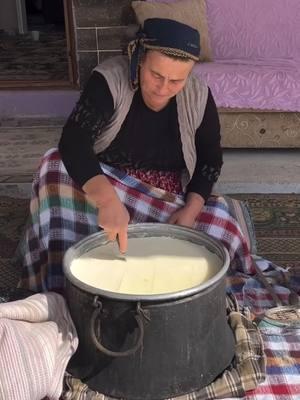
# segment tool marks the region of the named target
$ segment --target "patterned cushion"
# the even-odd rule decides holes
[[[200,32],[201,52],[200,60],[205,61],[209,61],[212,59],[210,46],[209,42],[208,31],[206,16],[206,5],[205,0],[183,0],[179,1],[169,0],[160,1],[156,0],[154,1],[133,1],[132,6],[137,18],[138,22],[142,25],[145,19],[158,17],[172,19],[189,25],[196,29]]]
[[[246,59],[282,60],[300,57],[300,25],[299,21],[300,13],[300,0],[206,0],[209,33],[214,59],[237,59],[241,58]]]
[[[300,111],[300,67],[294,62],[286,60],[284,63],[259,63],[255,64],[249,60],[243,63],[239,60],[231,60],[226,63],[225,61],[221,62],[215,61],[212,63],[196,63],[193,72],[210,87],[216,103],[218,107],[230,108],[261,109],[265,109],[283,111]]]

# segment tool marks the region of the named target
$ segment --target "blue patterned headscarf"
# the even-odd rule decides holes
[[[199,60],[200,50],[200,36],[197,30],[187,25],[174,20],[158,18],[145,19],[144,26],[140,28],[136,35],[135,40],[131,41],[128,46],[128,51],[130,66],[130,78],[131,86],[135,91],[138,87],[139,81],[138,72],[140,60],[146,49],[162,51],[164,54],[178,56],[197,61]]]

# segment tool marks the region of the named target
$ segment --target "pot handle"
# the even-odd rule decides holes
[[[118,352],[110,350],[103,346],[101,342],[101,319],[99,318],[102,306],[101,302],[97,300],[97,296],[94,301],[94,306],[95,304],[97,308],[93,312],[90,323],[90,330],[91,338],[94,344],[98,350],[109,356],[116,357],[121,357],[128,356],[135,353],[141,346],[143,342],[144,336],[144,327],[142,317],[145,314],[141,308],[139,302],[138,304],[136,313],[134,317],[137,323],[139,330],[139,336],[135,345],[131,348],[127,350],[122,352]],[[99,323],[98,327],[99,331],[99,340],[97,337],[95,331],[95,323],[98,317],[99,319]]]

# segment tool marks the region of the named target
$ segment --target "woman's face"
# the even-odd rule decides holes
[[[184,61],[173,59],[165,55],[158,51],[152,50],[148,50],[143,59],[140,65],[140,86],[143,99],[146,105],[154,111],[158,111],[165,107],[171,98],[174,96],[183,88],[195,62],[191,60]]]

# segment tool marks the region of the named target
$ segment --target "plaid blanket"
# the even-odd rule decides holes
[[[200,400],[221,399],[236,400],[240,399],[247,400],[300,400],[300,328],[281,328],[268,324],[263,319],[258,326],[254,323],[247,307],[243,308],[231,305],[229,311],[229,322],[235,333],[236,341],[236,363],[222,374],[220,378],[201,390],[171,400]],[[108,400],[112,398],[91,390],[78,379],[66,374],[63,400]],[[229,278],[230,289],[238,294],[237,287],[248,279],[244,276]],[[262,293],[264,308],[269,308],[273,306],[272,301]],[[275,288],[278,295],[283,292],[282,288]]]
[[[242,399],[246,400],[300,400],[300,326],[292,328],[290,327],[279,327],[271,324],[266,320],[264,320],[264,314],[267,310],[276,306],[269,292],[259,280],[256,275],[250,276],[237,272],[236,274],[227,278],[227,287],[233,293],[242,308],[251,311],[252,316],[258,320],[258,327],[262,337],[266,359],[266,379],[254,390],[248,391]],[[269,261],[256,256],[256,263],[264,273],[265,277],[279,277],[280,273],[283,269]],[[275,292],[283,305],[288,305],[290,291],[285,287],[278,284],[273,286]],[[291,277],[289,284],[291,288],[300,296],[300,276],[296,274]]]
[[[63,288],[64,284],[61,268],[62,257],[67,248],[85,236],[98,230],[96,219],[96,210],[87,202],[84,194],[69,177],[56,150],[50,150],[44,157],[33,185],[33,193],[30,207],[31,213],[24,239],[20,248],[23,261],[23,275],[19,286],[39,290]],[[251,379],[232,375],[223,389],[190,395],[189,400],[220,398],[256,400],[300,400],[300,329],[283,328],[267,325],[259,325],[267,359],[266,378],[256,389],[246,384]],[[222,197],[213,196],[209,200],[205,208],[197,220],[196,227],[221,240],[229,251],[231,260],[231,274],[228,278],[228,290],[234,293],[241,307],[246,307],[259,314],[274,306],[271,297],[254,276],[253,261],[249,251],[249,243],[243,233],[227,200]],[[146,185],[121,171],[102,165],[106,173],[124,204],[128,207],[132,222],[164,222],[173,211],[184,204],[183,198]],[[102,394],[96,397],[89,391],[73,386],[73,393],[69,400],[106,399]],[[288,301],[288,290],[278,284],[275,289],[284,304]],[[270,273],[276,274],[276,267],[265,260],[261,260],[262,271],[267,267]],[[300,285],[299,278],[293,281],[294,289],[299,292]],[[255,371],[253,373],[251,383],[255,382]],[[241,323],[246,321],[243,317]],[[262,381],[258,379],[256,384]]]
[[[51,290],[63,293],[65,282],[62,270],[62,261],[65,251],[73,244],[89,234],[96,232],[100,229],[97,223],[97,210],[88,202],[84,193],[69,176],[56,149],[51,149],[44,156],[37,174],[34,179],[32,197],[30,205],[30,217],[20,249],[19,257],[22,263],[23,272],[19,287],[30,289],[34,291],[42,291]],[[130,223],[151,222],[166,222],[171,214],[184,204],[184,199],[182,195],[171,194],[161,189],[154,188],[114,168],[101,164],[103,170],[113,185],[120,199],[126,206],[130,214]],[[249,273],[253,272],[252,260],[249,249],[249,245],[239,225],[230,210],[226,201],[223,197],[211,196],[195,223],[195,229],[205,232],[222,242],[228,250],[231,262],[231,269]]]
[[[214,382],[202,389],[189,394],[167,399],[170,400],[209,400],[227,397],[234,395],[241,397],[244,396],[246,391],[254,388],[265,379],[265,358],[261,336],[258,329],[244,313],[239,312],[239,308],[233,296],[227,296],[227,309],[228,321],[234,333],[236,341],[236,349],[234,362],[229,370],[228,369],[218,378]],[[91,390],[84,383],[68,374],[65,375],[65,388],[63,394],[63,400],[108,400],[112,398]]]

